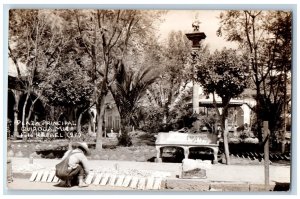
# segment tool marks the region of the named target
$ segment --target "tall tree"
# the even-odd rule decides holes
[[[133,10],[86,10],[80,11],[76,10],[74,13],[79,34],[78,41],[82,46],[91,61],[91,69],[93,72],[94,86],[94,98],[97,110],[97,137],[96,148],[102,148],[102,133],[103,126],[105,98],[109,90],[108,89],[109,85],[113,82],[113,65],[127,56],[129,52],[138,53],[140,48],[147,43],[147,36],[153,34],[153,21],[156,20],[160,12]],[[130,52],[129,48],[136,48]]]
[[[155,63],[160,65],[163,70],[163,72],[157,80],[148,90],[148,98],[152,104],[162,109],[163,117],[163,123],[166,124],[170,122],[171,118],[171,113],[175,108],[178,103],[181,103],[181,98],[183,98],[184,94],[189,91],[190,87],[187,85],[190,81],[191,73],[191,68],[189,64],[189,53],[191,49],[191,46],[189,41],[184,34],[180,31],[176,32],[173,31],[169,34],[166,45],[157,49],[156,48],[154,53],[160,58],[156,58],[154,55],[151,60]],[[156,61],[159,60],[159,63]],[[149,52],[149,56],[151,55]]]
[[[158,76],[159,72],[155,68],[149,67],[145,68],[141,68],[135,72],[125,67],[125,65],[121,62],[116,64],[115,71],[116,69],[115,76],[116,74],[115,81],[110,85],[111,91],[119,111],[121,119],[121,136],[119,139],[119,145],[131,146],[131,141],[128,133],[131,129],[131,125],[135,125],[135,120],[134,116],[138,109],[139,101],[143,96],[146,92],[147,88],[153,83]]]
[[[77,131],[81,133],[81,119],[83,114],[88,112],[92,105],[91,103],[92,101],[93,85],[90,78],[87,73],[80,67],[76,63],[74,58],[73,61],[69,60],[69,62],[63,62],[59,65],[54,73],[54,77],[50,80],[45,89],[42,95],[47,98],[50,105],[57,107],[61,107],[65,111],[64,115],[68,121],[73,121],[77,120]]]
[[[221,52],[217,51],[206,59],[204,58],[200,59],[196,67],[197,69],[197,81],[202,85],[205,92],[207,93],[211,93],[213,97],[213,103],[219,119],[221,126],[222,130],[225,153],[226,161],[227,164],[230,164],[229,152],[228,141],[228,132],[225,126],[225,120],[227,119],[228,115],[229,104],[231,99],[236,97],[243,92],[247,85],[247,75],[246,71],[247,67],[246,63],[234,50],[225,48]],[[222,101],[221,105],[222,109],[222,112],[219,111],[215,97],[215,93],[220,97]]]
[[[292,19],[291,12],[287,11],[258,11],[247,10],[243,11],[230,11],[222,12],[220,16],[220,28],[217,33],[221,36],[223,34],[227,40],[238,42],[241,49],[245,50],[251,59],[249,68],[252,75],[252,81],[255,87],[256,93],[255,98],[257,103],[255,111],[257,116],[258,132],[259,139],[262,141],[261,125],[263,120],[266,120],[270,122],[271,133],[272,132],[280,127],[280,117],[284,108],[289,101],[286,94],[290,75],[289,75],[291,67],[291,21]]]
[[[9,24],[9,56],[18,67],[19,62],[25,63],[27,72],[25,77],[21,77],[19,71],[18,73],[18,77],[24,85],[23,86],[26,97],[22,113],[22,128],[29,121],[35,104],[42,94],[42,91],[52,77],[53,72],[58,64],[61,57],[61,51],[64,46],[64,44],[69,38],[63,34],[64,26],[64,21],[53,12],[45,10],[23,10],[10,10],[9,17],[10,17]],[[28,103],[28,99],[32,101],[30,107],[27,107]],[[37,96],[33,99],[30,98],[33,94]],[[20,71],[20,69],[16,70]]]

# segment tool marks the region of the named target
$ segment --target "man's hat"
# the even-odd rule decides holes
[[[79,147],[85,151],[86,155],[90,155],[91,153],[88,147],[87,143],[83,142],[77,142],[73,144],[73,146],[78,147]]]

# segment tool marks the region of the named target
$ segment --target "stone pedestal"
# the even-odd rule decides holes
[[[156,157],[155,161],[158,162],[162,162],[161,153],[161,147],[157,146],[156,145],[156,150],[157,154],[156,152]]]
[[[214,153],[214,157],[213,164],[217,164],[218,162],[218,156],[217,158],[218,152],[218,148],[214,147],[212,147]]]
[[[187,171],[182,171],[182,174],[181,175],[183,179],[203,179],[207,178],[206,174],[206,170],[204,169],[198,169],[198,168],[193,170]]]
[[[184,155],[185,159],[188,159],[189,155],[189,147],[182,147],[184,150]]]

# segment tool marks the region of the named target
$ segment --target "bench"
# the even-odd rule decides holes
[[[155,143],[157,152],[157,161],[160,162],[162,161],[161,156],[162,158],[162,151],[161,149],[165,147],[178,147],[183,149],[184,153],[184,158],[187,159],[189,158],[190,150],[192,148],[209,148],[213,150],[214,159],[213,162],[214,164],[217,163],[218,146],[217,135],[210,133],[200,133],[196,134],[186,133],[172,132],[168,132],[170,133],[158,133],[157,138]]]

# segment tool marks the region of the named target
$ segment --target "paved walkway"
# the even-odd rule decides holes
[[[214,164],[211,168],[206,170],[207,179],[201,179],[198,181],[208,182],[217,182],[240,183],[264,184],[264,165],[232,165]],[[175,179],[176,175],[180,174],[181,167],[181,163],[159,163],[143,162],[121,161],[95,160],[90,160],[90,167],[95,171],[99,170],[99,168],[114,168],[117,166],[121,170],[131,169],[151,171],[159,171],[168,172],[172,175],[168,179]],[[290,165],[270,165],[270,183],[281,182],[290,183]],[[59,161],[58,159],[34,159],[33,162],[47,169],[54,168]],[[16,170],[21,166],[29,165],[29,158],[12,158],[12,163],[13,173],[20,172]]]
[[[58,183],[48,183],[34,182],[30,182],[26,179],[16,178],[12,183],[8,183],[7,187],[9,192],[9,190],[18,191],[32,191],[36,190],[43,191],[71,191],[73,195],[75,193],[72,191],[109,191],[119,191],[117,190],[124,191],[136,191],[131,188],[125,187],[118,187],[106,185],[107,186],[94,185],[92,184],[87,187],[79,188],[81,187],[75,186],[69,188],[63,187],[54,186]]]

